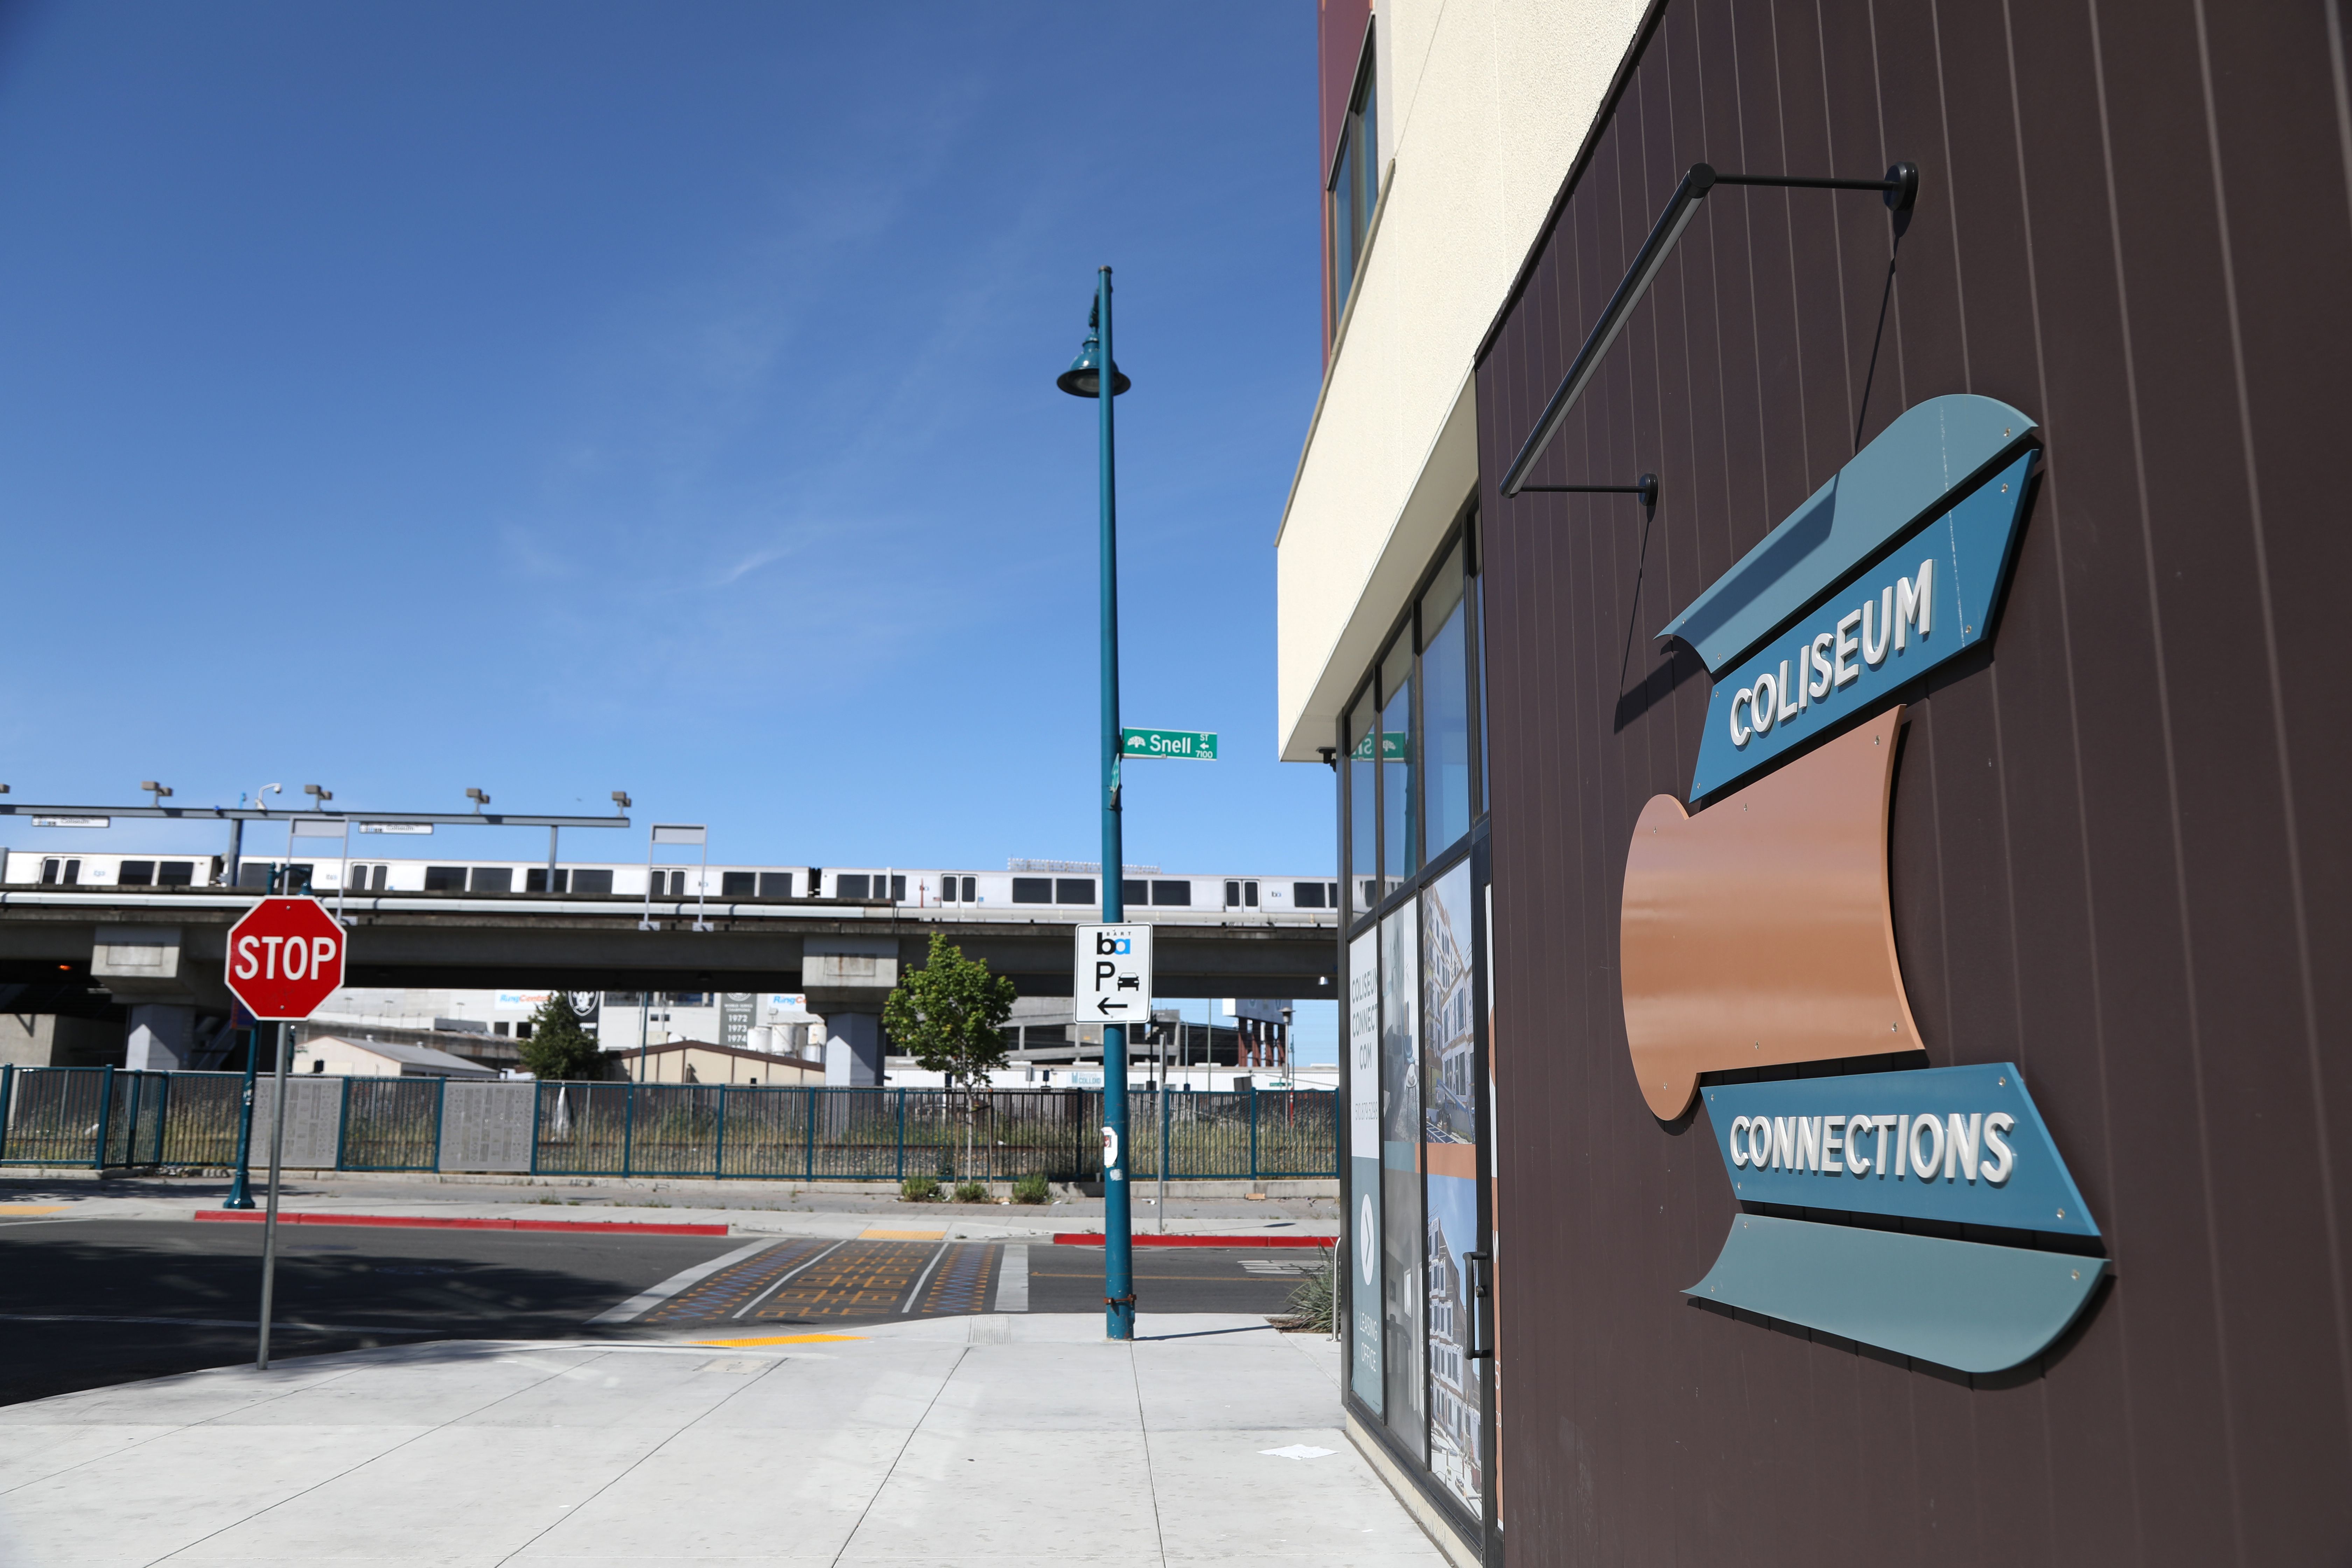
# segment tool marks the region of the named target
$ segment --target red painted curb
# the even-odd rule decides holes
[[[652,1223],[488,1218],[327,1215],[315,1213],[279,1213],[279,1224],[486,1230],[571,1231],[663,1235],[722,1236],[729,1234],[728,1226],[720,1224]],[[259,1211],[205,1210],[194,1213],[194,1221],[260,1223],[267,1217]]]
[[[1280,1247],[1328,1247],[1336,1245],[1338,1237],[1309,1235],[1242,1236],[1138,1235],[1131,1237],[1133,1246],[1205,1247],[1234,1248]],[[1054,1245],[1100,1247],[1106,1244],[1106,1237],[1098,1233],[1057,1233],[1051,1237]]]

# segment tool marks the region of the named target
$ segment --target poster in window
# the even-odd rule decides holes
[[[1482,1508],[1484,1482],[1480,1382],[1470,1354],[1475,1331],[1471,1253],[1480,1250],[1477,1226],[1478,1132],[1471,872],[1466,860],[1433,883],[1421,896],[1423,1162],[1426,1175],[1425,1310],[1428,1346],[1428,1463],[1441,1482],[1474,1513]]]
[[[1419,1057],[1417,913],[1409,902],[1390,914],[1381,924],[1381,1109],[1384,1421],[1414,1456],[1424,1452],[1425,1432],[1421,1258],[1423,1248],[1420,1161],[1423,1110]]]
[[[1381,1207],[1380,1027],[1377,937],[1369,931],[1349,944],[1348,1045],[1349,1055],[1349,1185],[1348,1229],[1353,1271],[1350,1294],[1349,1345],[1350,1385],[1357,1396],[1377,1413],[1383,1405]]]

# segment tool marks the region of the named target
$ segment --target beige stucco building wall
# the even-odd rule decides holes
[[[1333,742],[1340,707],[1377,652],[1435,545],[1476,484],[1472,360],[1534,239],[1640,23],[1642,0],[1378,0],[1374,16],[1377,115],[1383,190],[1355,295],[1348,306],[1277,535],[1278,742],[1285,760],[1311,761]]]

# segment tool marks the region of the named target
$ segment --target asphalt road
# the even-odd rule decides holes
[[[744,1248],[747,1238],[303,1226],[280,1230],[273,1354],[290,1356],[441,1338],[534,1338],[773,1332],[994,1310],[1006,1256],[996,1243],[786,1240],[702,1282],[632,1325],[591,1328],[586,1320],[696,1265]],[[261,1241],[259,1226],[174,1221],[42,1220],[0,1224],[0,1404],[246,1361],[254,1354]],[[1133,1258],[1142,1330],[1155,1313],[1221,1312],[1278,1315],[1321,1254],[1310,1249],[1137,1248]],[[1100,1312],[1104,1304],[1102,1249],[1027,1243],[1028,1311]]]
[[[578,1334],[584,1319],[686,1268],[744,1245],[739,1237],[299,1226],[280,1229],[272,1353],[295,1355],[447,1337],[537,1338]],[[0,1225],[0,1404],[248,1360],[256,1345],[262,1237],[259,1226],[103,1220]]]

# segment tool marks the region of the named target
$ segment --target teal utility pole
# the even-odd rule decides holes
[[[1122,742],[1118,706],[1114,399],[1131,386],[1112,356],[1112,272],[1107,265],[1100,269],[1088,335],[1077,357],[1056,382],[1066,394],[1097,399],[1098,432],[1101,755],[1103,922],[1123,921],[1123,850],[1120,807]],[[1124,1024],[1105,1026],[1103,1062],[1106,1332],[1111,1340],[1132,1340],[1135,1322],[1129,1159],[1127,1032]],[[1110,395],[1101,395],[1104,372],[1110,375]]]

